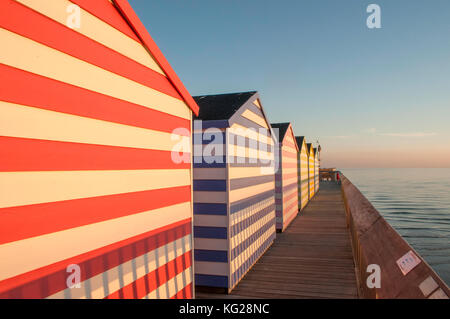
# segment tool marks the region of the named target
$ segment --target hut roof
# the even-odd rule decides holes
[[[307,144],[307,149],[310,156],[312,154],[313,148],[312,143],[307,143],[306,146]]]
[[[283,123],[271,123],[272,128],[277,128],[279,131],[279,137],[278,135],[279,142],[282,142],[287,131],[289,127],[290,123],[289,122],[285,122]]]
[[[303,136],[296,136],[295,138],[298,146],[300,151],[301,149],[302,151],[303,143],[304,139],[305,141],[305,137]]]
[[[247,102],[253,95],[257,93],[256,91],[250,91],[248,92],[230,93],[224,94],[212,95],[194,96],[193,98],[200,108],[199,114],[197,118],[203,120],[227,120],[231,118],[235,112],[237,112],[241,106]]]
[[[315,153],[317,156],[319,152],[319,148],[317,146],[316,148],[314,148]]]

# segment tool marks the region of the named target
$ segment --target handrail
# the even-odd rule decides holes
[[[361,298],[413,298],[417,299],[430,298],[448,298],[450,294],[449,288],[420,255],[396,232],[367,199],[346,177],[341,174],[343,198],[346,210],[347,226],[350,232],[355,264],[358,280],[358,290]],[[420,261],[414,268],[404,275],[397,263],[399,259],[410,251],[417,256]],[[366,281],[373,271],[368,272],[367,267],[374,264],[379,266],[381,278],[379,288],[370,288]]]

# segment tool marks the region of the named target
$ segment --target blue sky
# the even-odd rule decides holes
[[[258,90],[267,114],[272,122],[292,121],[296,135],[304,135],[310,141],[321,140],[323,166],[352,167],[450,167],[450,0],[397,0],[393,1],[327,0],[268,1],[258,0],[129,0],[150,33],[192,95]],[[381,7],[381,29],[367,29],[367,5],[375,3]]]

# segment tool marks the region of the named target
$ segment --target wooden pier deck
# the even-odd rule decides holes
[[[321,182],[321,187],[319,192],[302,212],[282,234],[278,233],[274,243],[229,295],[213,293],[197,292],[196,298],[301,298],[358,298],[356,276],[349,232],[346,226],[345,210],[340,186],[333,182]]]

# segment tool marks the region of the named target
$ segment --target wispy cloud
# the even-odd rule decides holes
[[[439,135],[437,133],[433,132],[428,132],[430,133],[424,132],[412,132],[410,133],[380,133],[379,135],[383,136],[398,137],[427,137]]]
[[[347,135],[335,135],[333,136],[325,136],[325,138],[329,138],[340,139],[344,139],[351,138],[351,136]]]
[[[378,133],[376,128],[370,128],[368,129],[362,130],[362,132],[376,136],[396,137],[405,138],[419,138],[430,137],[438,135],[438,133],[434,132],[412,132],[382,133]],[[361,136],[360,134],[355,134],[357,135],[335,135],[325,136],[322,138],[331,139],[340,139],[338,140],[348,139],[356,137]]]
[[[375,134],[376,132],[376,128],[371,128],[363,130],[364,133]]]

